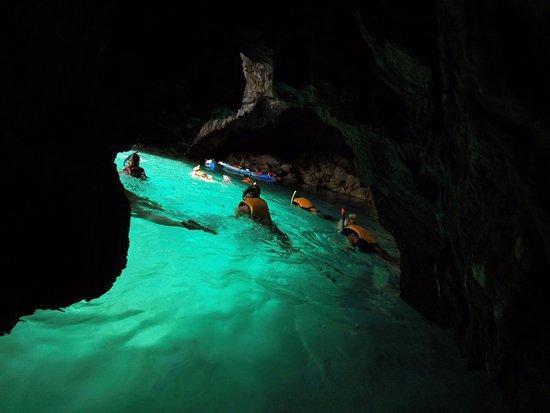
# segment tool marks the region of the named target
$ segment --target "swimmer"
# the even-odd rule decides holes
[[[213,176],[208,174],[201,170],[200,169],[200,165],[198,165],[194,167],[192,172],[191,173],[192,176],[203,180],[209,181],[213,181]]]
[[[230,177],[226,175],[222,175],[222,179],[223,183],[231,183],[232,181]]]
[[[292,245],[288,236],[273,223],[268,206],[265,200],[264,200],[259,197],[261,190],[259,186],[256,182],[243,192],[243,200],[239,204],[236,211],[236,216],[238,217],[243,215],[249,217],[255,221],[269,228],[274,233],[278,235],[283,244],[287,247],[291,247]]]
[[[268,224],[272,224],[269,208],[265,200],[260,199],[261,189],[257,182],[253,182],[253,184],[243,191],[242,197],[243,201],[239,204],[236,212],[238,216],[243,215],[250,216],[253,220]]]
[[[135,152],[127,157],[124,162],[124,169],[119,173],[134,177],[143,180],[147,179],[144,169],[140,165],[140,158],[139,153]]]
[[[340,213],[341,217],[337,224],[339,232],[340,232],[341,234],[345,227],[349,225],[353,225],[357,223],[357,216],[354,212],[346,216],[346,212],[344,208],[340,208]]]
[[[299,197],[295,197],[297,191],[294,191],[294,192],[291,198],[291,204],[294,205],[298,206],[303,209],[310,212],[318,212],[318,211],[313,203],[313,202],[306,198]]]
[[[338,224],[339,229],[339,233],[346,236],[351,246],[358,249],[360,252],[367,253],[375,253],[390,263],[396,266],[399,266],[399,261],[397,258],[393,257],[378,244],[374,236],[366,229],[358,224],[358,222],[356,214],[349,214],[346,218],[345,211],[342,207],[341,212],[341,219]]]
[[[195,221],[190,219],[182,221],[177,221],[150,211],[151,209],[157,211],[164,211],[163,207],[154,201],[149,200],[148,198],[142,197],[126,189],[125,188],[125,193],[128,200],[129,200],[131,209],[134,216],[147,220],[160,225],[167,226],[182,227],[191,230],[199,230],[216,235],[219,233],[218,232]]]
[[[125,188],[124,187],[126,198],[130,201],[130,205],[134,210],[134,207],[139,208],[146,208],[159,211],[164,211],[164,208],[160,204],[145,197],[142,197],[132,192]]]
[[[325,214],[318,210],[313,203],[313,202],[306,198],[300,197],[295,197],[297,191],[294,192],[291,198],[291,205],[295,205],[309,212],[315,213],[315,214],[328,221],[334,222],[336,220],[334,217]]]

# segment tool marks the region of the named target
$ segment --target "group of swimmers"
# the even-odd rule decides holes
[[[164,211],[163,207],[157,203],[145,197],[140,196],[125,188],[125,194],[130,204],[133,215],[150,221],[160,225],[169,226],[182,227],[191,230],[200,230],[215,235],[219,233],[215,230],[205,226],[195,221],[190,219],[182,221],[176,221],[158,213]],[[124,167],[120,173],[126,175],[139,179],[144,180],[148,179],[143,168],[140,165],[140,157],[138,153],[133,153],[124,160]]]
[[[375,253],[394,265],[399,265],[399,261],[386,252],[378,243],[375,237],[365,228],[358,223],[356,214],[347,214],[343,207],[340,211],[340,218],[337,223],[338,232],[345,236],[353,247],[364,253]],[[242,200],[239,204],[236,211],[237,216],[247,216],[257,222],[266,226],[282,239],[285,244],[290,245],[290,241],[287,235],[283,232],[273,223],[267,202],[261,198],[261,189],[258,183],[249,179],[242,181],[251,185],[243,191]],[[137,216],[162,225],[183,227],[190,230],[201,230],[216,235],[216,231],[193,220],[176,221],[151,211],[163,211],[162,206],[155,202],[126,190],[126,195],[130,203],[133,213]],[[140,165],[140,157],[136,152],[126,158],[124,169],[119,173],[124,174],[143,180],[147,179],[145,172]],[[301,197],[295,197],[296,190],[291,199],[291,204],[330,221],[336,221],[333,217],[324,214],[316,208],[311,200]]]
[[[344,208],[340,209],[340,218],[337,224],[338,232],[346,237],[351,245],[355,248],[364,253],[375,253],[394,265],[399,265],[399,260],[392,256],[379,245],[375,237],[365,228],[359,224],[355,213],[348,214]],[[332,217],[324,214],[316,208],[312,201],[306,198],[295,198],[296,190],[291,198],[291,203],[309,212],[314,213],[330,221],[335,221]]]

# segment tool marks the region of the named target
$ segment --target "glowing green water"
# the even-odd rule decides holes
[[[168,215],[176,219],[193,218],[218,229],[219,235],[162,226],[137,218],[132,218],[128,267],[107,294],[90,302],[80,302],[61,311],[38,311],[17,326],[9,336],[0,337],[0,411],[33,412],[186,411],[190,412],[339,411],[490,411],[499,408],[497,392],[483,375],[466,371],[449,334],[429,325],[396,296],[397,272],[379,258],[345,250],[345,239],[335,232],[333,225],[301,210],[289,207],[289,189],[264,186],[264,196],[271,208],[273,219],[289,236],[298,252],[286,252],[267,230],[245,219],[235,220],[232,213],[244,186],[235,182],[230,185],[197,181],[188,176],[191,165],[143,154],[143,165],[151,179],[145,184],[124,176],[124,185],[165,205]],[[371,222],[367,225],[374,229],[390,252],[397,253],[378,226]],[[316,200],[320,208],[328,212],[336,211],[340,205]],[[329,270],[338,280],[334,283],[320,272]],[[117,158],[119,169],[126,153]]]

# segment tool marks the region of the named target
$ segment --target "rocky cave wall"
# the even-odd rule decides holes
[[[94,298],[107,291],[125,266],[128,245],[129,209],[113,163],[116,152],[129,144],[137,126],[135,115],[139,108],[137,98],[141,74],[131,69],[142,64],[134,46],[131,32],[136,30],[134,23],[136,17],[113,2],[100,8],[78,1],[72,5],[56,2],[37,4],[4,4],[8,37],[4,65],[8,73],[1,78],[3,107],[1,128],[4,158],[3,175],[2,232],[4,236],[3,254],[5,258],[0,291],[0,334],[10,331],[20,317],[32,313],[39,308],[60,308],[81,300]],[[116,21],[123,22],[125,27],[117,27]]]
[[[469,366],[487,370],[503,387],[512,407],[527,409],[548,405],[549,371],[549,337],[545,295],[548,290],[549,228],[546,168],[549,159],[550,113],[543,99],[549,95],[550,7],[545,1],[445,0],[416,3],[402,0],[353,2],[314,7],[279,5],[268,14],[246,4],[169,9],[154,4],[145,9],[114,0],[98,6],[79,1],[10,6],[8,76],[2,78],[5,104],[2,133],[7,163],[3,173],[9,201],[4,203],[6,255],[14,270],[3,276],[1,330],[8,331],[19,317],[39,308],[57,308],[105,293],[124,266],[128,240],[129,211],[113,164],[114,154],[136,142],[187,151],[203,124],[218,113],[239,110],[245,87],[239,56],[267,48],[272,51],[274,85],[273,100],[316,115],[326,126],[338,130],[353,153],[356,169],[364,185],[371,185],[383,224],[393,233],[402,255],[401,296],[429,319],[452,330]]]
[[[261,45],[250,57],[241,53],[243,75],[246,81],[240,108],[234,113],[229,112],[225,116],[212,118],[202,125],[185,154],[201,162],[204,159],[216,159],[242,165],[256,171],[269,171],[277,174],[281,184],[294,187],[305,186],[329,190],[372,202],[370,189],[362,184],[356,173],[352,148],[347,143],[341,130],[326,123],[316,112],[315,107],[306,107],[290,99],[284,99],[275,95],[273,50]]]

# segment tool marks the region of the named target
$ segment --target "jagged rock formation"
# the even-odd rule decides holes
[[[293,159],[292,165],[275,156],[266,154],[254,155],[247,153],[230,153],[225,159],[230,164],[244,166],[254,171],[274,172],[279,178],[282,184],[294,187],[304,185],[311,188],[324,189],[368,201],[373,204],[372,194],[369,188],[364,187],[351,170],[349,160],[336,154],[328,153],[303,154]]]
[[[236,113],[220,118],[211,119],[202,126],[188,151],[188,155],[197,158],[222,158],[231,161],[233,152],[242,150],[253,153],[272,152],[285,159],[265,165],[258,161],[258,155],[240,154],[240,159],[255,170],[273,171],[287,184],[301,183],[317,188],[327,189],[367,200],[369,191],[354,174],[354,168],[350,149],[345,143],[343,134],[337,129],[325,126],[315,112],[315,107],[305,107],[291,100],[286,101],[274,96],[273,60],[270,56],[270,51],[263,48],[264,54],[253,60],[241,53],[243,72],[246,82],[241,106]],[[282,166],[291,163],[293,171],[283,170]],[[306,123],[316,123],[313,130],[307,130]],[[327,150],[332,150],[332,155],[327,156]],[[296,145],[301,142],[301,147]]]
[[[350,164],[349,160],[337,154],[322,153],[316,154],[303,154],[296,162],[297,175],[300,176],[300,181],[309,186],[315,188],[320,188],[351,196],[356,198],[373,202],[372,195],[369,188],[362,185],[358,177],[354,175],[354,171],[350,168]]]
[[[272,58],[266,58],[265,54],[261,60],[253,61],[242,53],[240,53],[243,69],[243,73],[246,80],[245,88],[242,101],[244,106],[253,104],[263,97],[274,99],[273,84],[273,65]]]
[[[8,260],[17,268],[9,278],[14,287],[1,286],[2,330],[9,330],[18,317],[38,308],[54,308],[104,293],[123,267],[127,243],[128,211],[112,162],[114,153],[137,141],[186,151],[216,107],[239,108],[244,87],[253,109],[202,133],[224,153],[229,138],[237,151],[245,146],[235,138],[248,131],[247,146],[272,141],[274,155],[329,150],[351,159],[363,186],[372,186],[380,217],[400,245],[402,268],[402,296],[429,319],[452,328],[458,344],[471,367],[486,369],[503,387],[514,409],[533,409],[547,406],[550,368],[548,319],[546,305],[550,248],[549,198],[545,180],[549,156],[550,112],[544,102],[550,91],[547,73],[550,66],[550,5],[540,0],[517,2],[443,0],[418,3],[401,0],[380,0],[311,7],[275,7],[271,13],[236,4],[214,8],[206,2],[194,11],[164,9],[157,4],[144,11],[113,0],[100,7],[80,1],[47,3],[36,7],[11,6],[8,28],[12,45],[8,76],[2,79],[9,111],[2,111],[7,193],[11,202],[3,205]],[[268,87],[271,74],[253,58],[245,64],[268,81],[250,90],[243,82],[239,54],[250,38],[273,50],[273,88]]]
[[[273,67],[271,59],[264,56],[253,60],[241,53],[243,73],[246,80],[241,106],[235,114],[218,119],[212,119],[205,123],[200,129],[195,140],[189,149],[189,155],[197,157],[206,157],[219,154],[220,149],[230,145],[234,147],[235,143],[228,139],[228,135],[232,132],[237,135],[264,128],[275,123],[279,117],[287,108],[283,102],[275,99],[273,95]]]
[[[228,144],[235,148],[235,142],[227,138],[230,133],[238,135],[261,129],[273,125],[287,108],[284,103],[273,98],[273,69],[272,62],[263,60],[253,61],[242,53],[240,53],[244,75],[246,80],[242,103],[236,114],[218,119],[212,119],[205,123],[200,129],[195,140],[189,149],[189,155],[196,157],[207,157],[216,156],[223,150],[227,151]]]

